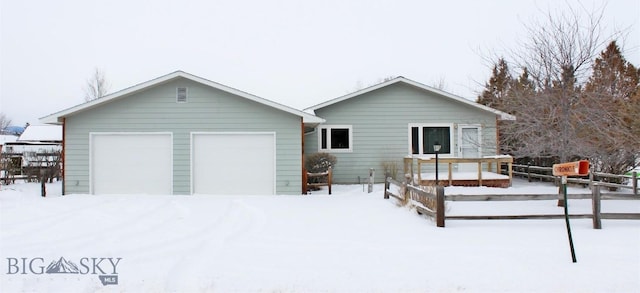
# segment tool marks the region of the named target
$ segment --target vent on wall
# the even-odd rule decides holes
[[[187,88],[185,87],[178,87],[177,90],[176,101],[179,103],[186,103],[187,101]]]

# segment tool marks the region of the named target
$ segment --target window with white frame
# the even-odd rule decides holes
[[[318,127],[318,141],[319,145],[318,147],[319,151],[336,152],[351,152],[353,147],[353,142],[352,127],[349,125],[324,125]]]
[[[453,126],[452,124],[409,124],[409,152],[414,155],[433,154],[435,153],[433,145],[438,144],[442,146],[438,152],[440,154],[450,155],[453,154],[452,148],[453,134],[452,130]]]

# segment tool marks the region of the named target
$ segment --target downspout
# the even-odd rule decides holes
[[[65,185],[66,181],[65,172],[66,161],[65,157],[66,143],[65,137],[66,138],[65,132],[66,128],[66,118],[62,118],[62,143],[61,160],[62,164],[61,168],[62,182],[62,195],[65,195]]]
[[[302,175],[301,173],[302,182],[301,187],[302,185],[302,191],[301,189],[302,194],[307,194],[307,179],[306,175],[307,173],[305,169],[305,132],[303,117],[301,117],[301,165]]]

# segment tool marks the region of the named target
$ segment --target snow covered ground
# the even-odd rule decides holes
[[[405,207],[395,206],[393,199],[383,200],[381,185],[377,185],[374,193],[367,194],[360,185],[334,186],[332,196],[323,190],[307,196],[168,196],[126,195],[101,196],[81,195],[60,196],[60,183],[48,184],[49,197],[41,199],[38,183],[0,186],[0,292],[359,292],[640,292],[640,221],[603,220],[603,230],[594,230],[590,219],[572,219],[571,224],[578,263],[572,263],[564,220],[457,221],[448,220],[445,228],[436,228],[434,222]],[[474,214],[563,213],[554,200],[521,202],[447,202],[447,214]],[[446,193],[554,193],[558,188],[544,183],[531,184],[517,180],[510,189],[455,187],[447,188]],[[603,201],[602,212],[640,212],[640,201]],[[569,200],[569,208],[571,213],[588,213],[591,209],[589,200]],[[587,189],[577,188],[569,191],[585,193]]]

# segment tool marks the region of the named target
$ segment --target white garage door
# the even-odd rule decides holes
[[[127,134],[91,133],[91,193],[96,194],[172,194],[172,135],[168,133],[143,133]]]
[[[192,133],[192,194],[227,194],[231,195],[240,194],[252,195],[267,194],[275,194],[275,133]]]

